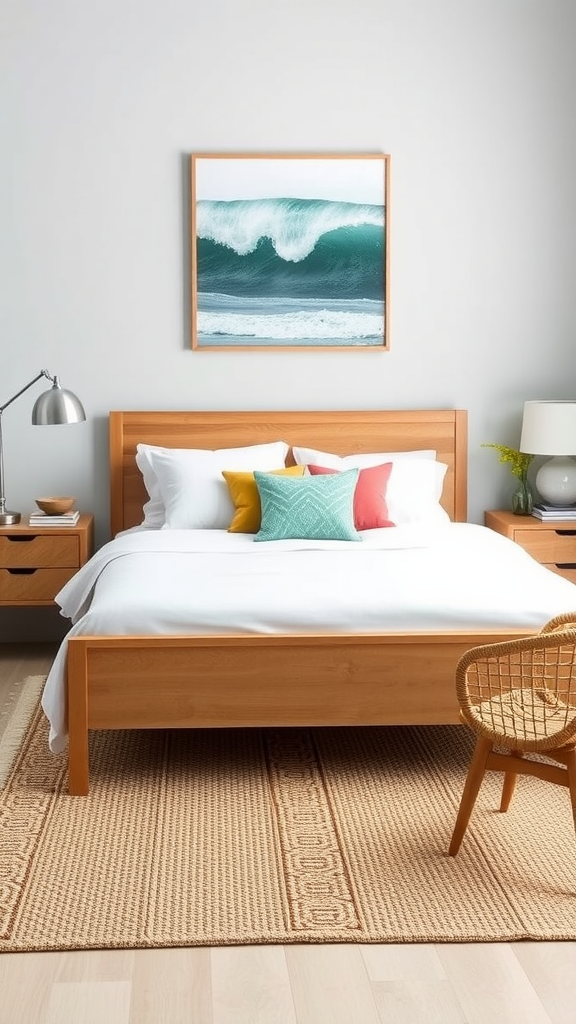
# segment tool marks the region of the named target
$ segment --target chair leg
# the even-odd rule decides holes
[[[450,856],[455,856],[458,852],[475,804],[485,772],[487,759],[492,749],[492,742],[485,737],[479,736],[477,741],[468,772],[454,829],[448,852]]]
[[[515,790],[518,777],[518,773],[511,771],[506,773],[505,772],[500,807],[500,812],[506,812],[509,807]],[[522,757],[522,753],[515,751],[511,751],[509,755],[518,758]]]

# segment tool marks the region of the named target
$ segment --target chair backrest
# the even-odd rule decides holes
[[[576,735],[576,629],[555,628],[530,637],[480,646],[467,651],[459,661],[456,671],[456,689],[462,715],[471,727],[497,741],[501,740],[521,750],[545,750],[561,746]]]
[[[571,629],[576,629],[576,612],[573,611],[556,616],[549,620],[542,629],[540,633],[546,633]]]

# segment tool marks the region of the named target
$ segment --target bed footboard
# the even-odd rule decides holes
[[[453,674],[458,660],[465,650],[478,644],[516,637],[525,633],[488,631],[481,633],[392,634],[225,636],[71,637],[68,641],[69,792],[80,796],[89,792],[88,733],[90,729],[363,725],[402,725],[447,724],[459,721]]]

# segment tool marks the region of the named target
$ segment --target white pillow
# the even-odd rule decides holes
[[[150,499],[143,507],[144,518],[141,525],[145,527],[159,529],[165,524],[165,509],[156,476],[151,464],[149,455],[150,451],[168,451],[170,450],[139,443],[137,447],[135,461],[141,473]]]
[[[386,503],[389,519],[396,525],[419,522],[434,524],[450,521],[450,517],[440,503],[444,480],[448,466],[435,460],[410,458],[393,460],[392,468],[386,490]]]
[[[289,445],[280,441],[260,445],[216,450],[190,449],[172,449],[137,445],[137,462],[140,455],[146,487],[151,498],[152,510],[158,523],[159,514],[158,497],[165,512],[161,525],[165,529],[227,529],[236,511],[227,485],[222,476],[222,470],[252,471],[257,470],[268,471],[284,467]],[[149,508],[144,510],[151,519]],[[151,525],[145,520],[144,525]]]
[[[292,451],[295,462],[299,465],[312,464],[334,469],[365,468],[400,459],[421,459],[436,460],[436,450],[407,451],[376,453],[357,453],[346,456],[340,456],[312,449],[300,447],[293,447]]]

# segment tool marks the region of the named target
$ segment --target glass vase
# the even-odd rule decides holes
[[[512,496],[512,510],[514,514],[521,515],[531,515],[533,508],[533,498],[530,486],[526,475],[519,477],[517,486]]]

